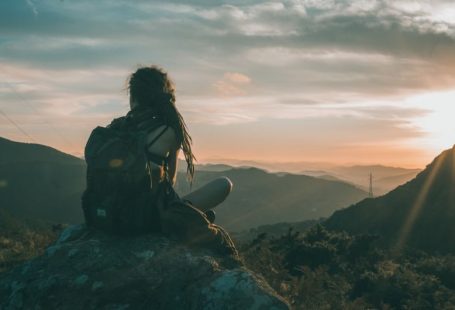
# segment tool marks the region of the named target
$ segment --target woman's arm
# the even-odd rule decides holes
[[[146,143],[150,144],[147,149],[149,154],[153,154],[168,159],[168,175],[171,183],[175,184],[177,172],[177,161],[179,150],[179,146],[174,130],[170,127],[164,125],[159,127],[153,131],[147,136]]]
[[[176,181],[177,173],[177,169],[178,159],[179,149],[174,149],[176,150],[172,150],[169,155],[168,167],[168,171],[170,182],[174,185]]]

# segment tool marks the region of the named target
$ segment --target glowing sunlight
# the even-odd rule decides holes
[[[450,148],[455,144],[455,123],[454,119],[455,113],[455,91],[450,91],[446,92],[434,92],[412,97],[406,101],[406,104],[428,110],[428,113],[422,117],[415,120],[415,125],[421,128],[428,135],[425,139],[424,146],[439,152],[440,150]]]

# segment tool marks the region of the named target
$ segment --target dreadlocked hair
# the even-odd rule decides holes
[[[175,105],[175,88],[167,73],[162,69],[156,66],[142,67],[135,72],[131,74],[128,80],[128,91],[132,100],[138,102],[138,108],[142,108],[153,109],[175,132],[181,149],[182,149],[187,165],[187,179],[192,182],[194,175],[194,161],[196,160],[191,148],[192,139],[188,132],[188,129],[181,114],[178,111]]]

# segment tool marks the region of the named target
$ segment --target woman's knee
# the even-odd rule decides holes
[[[217,179],[217,183],[219,183],[220,189],[221,187],[225,196],[230,195],[228,194],[232,191],[233,185],[232,181],[227,177],[221,177]]]

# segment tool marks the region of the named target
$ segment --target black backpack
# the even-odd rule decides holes
[[[148,133],[164,123],[156,121],[148,122],[146,130],[139,130],[131,124],[127,116],[116,120],[109,127],[97,127],[92,131],[85,148],[85,157],[87,164],[87,188],[82,197],[82,207],[87,225],[113,234],[133,234],[147,232],[160,231],[159,214],[156,207],[156,191],[152,192],[150,186],[150,179],[146,169],[147,160],[145,150],[145,138]]]

